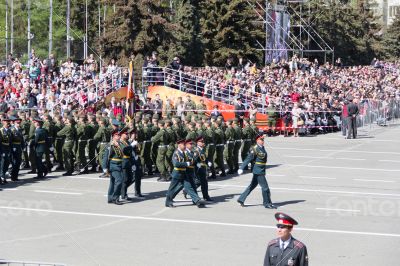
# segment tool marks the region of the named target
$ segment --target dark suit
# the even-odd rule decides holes
[[[290,265],[295,266],[308,266],[308,258],[307,249],[305,245],[301,242],[297,240],[292,237],[289,243],[286,248],[282,251],[280,244],[279,238],[273,240],[269,242],[264,261],[264,266],[286,266]]]
[[[43,163],[42,160],[44,154],[47,148],[48,146],[49,148],[48,134],[46,130],[40,127],[35,130],[34,142],[35,150],[35,159],[37,167],[38,175],[39,178],[42,178],[44,174],[47,174],[47,169]]]
[[[351,102],[347,107],[348,115],[348,136],[346,137],[351,138],[351,137],[356,138],[357,136],[357,115],[359,114],[359,110],[357,105]]]

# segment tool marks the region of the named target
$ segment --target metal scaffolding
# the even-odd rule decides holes
[[[323,54],[325,63],[329,54],[333,63],[334,60],[334,50],[318,33],[313,27],[312,24],[305,12],[310,12],[310,6],[307,0],[262,0],[258,1],[246,1],[257,15],[259,22],[261,22],[265,31],[265,44],[256,41],[265,54],[264,63],[268,64],[274,59],[285,57],[296,54],[302,57],[306,54],[308,55],[317,54]],[[279,19],[288,18],[290,22],[286,25],[278,21],[276,14],[279,14]]]

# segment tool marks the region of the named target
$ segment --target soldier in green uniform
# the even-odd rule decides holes
[[[98,145],[99,152],[98,154],[97,161],[99,165],[102,165],[103,159],[105,152],[106,149],[111,139],[111,132],[108,127],[107,124],[107,119],[105,118],[101,118],[100,121],[99,127],[96,133],[93,138],[93,139]],[[101,177],[105,177],[105,173],[99,176]]]
[[[200,101],[198,105],[196,106],[197,112],[197,114],[201,115],[201,116],[205,114],[207,109],[207,108],[206,104],[205,104],[203,99],[200,99]]]
[[[242,129],[239,124],[239,121],[236,117],[233,121],[234,136],[235,140],[233,153],[234,171],[237,171],[239,168],[239,154],[242,144]]]
[[[167,171],[165,167],[166,153],[167,153],[168,145],[167,133],[164,127],[165,125],[164,120],[159,120],[158,123],[159,130],[156,135],[151,138],[151,142],[153,143],[153,146],[158,146],[156,160],[156,165],[160,173],[160,176],[157,181],[167,181],[168,177],[167,175]]]
[[[142,149],[141,147],[140,153],[142,169],[146,169],[149,176],[153,175],[152,157],[151,154],[152,150],[152,146],[151,139],[153,135],[153,128],[152,124],[149,123],[149,119],[150,118],[146,117],[142,120],[143,126],[143,131],[142,136],[139,135],[140,139],[143,140]]]
[[[187,133],[186,138],[186,140],[192,140],[197,138],[197,134],[195,128],[196,124],[194,122],[190,122],[188,125]]]
[[[48,134],[46,130],[42,128],[43,122],[44,121],[39,118],[35,118],[34,120],[34,124],[36,129],[34,135],[34,140],[33,140],[35,148],[35,153],[36,155],[35,159],[37,166],[37,178],[41,179],[42,178],[46,176],[48,172],[47,168],[43,163],[42,158],[43,160],[43,155],[45,155],[46,150],[49,145]]]
[[[155,173],[160,173],[160,170],[158,169],[156,160],[157,160],[158,149],[158,145],[157,145],[153,142],[151,142],[152,146],[151,151],[151,157],[152,161],[155,166]],[[151,137],[153,137],[157,134],[160,129],[157,125],[158,125],[158,122],[159,118],[158,114],[154,114],[152,118],[152,132]]]
[[[44,114],[44,118],[43,129],[45,129],[47,131],[49,142],[49,146],[46,147],[45,153],[46,165],[48,172],[51,172],[53,166],[51,162],[50,154],[53,154],[54,156],[54,144],[55,136],[56,130],[55,132],[54,124],[52,118],[49,114],[45,115]]]
[[[35,132],[36,128],[35,129],[34,119],[36,118],[37,114],[36,112],[32,112],[31,121],[28,136],[29,144],[29,158],[31,166],[31,171],[28,172],[28,174],[36,174],[37,167],[36,162],[36,157],[34,141]]]
[[[18,177],[21,163],[22,163],[22,156],[23,148],[25,147],[25,143],[23,134],[23,130],[21,126],[22,119],[18,117],[12,117],[13,125],[11,128],[11,143],[12,147],[11,162],[12,165],[11,178],[12,181],[18,181]]]
[[[27,117],[27,113],[23,111],[21,111],[18,113],[20,118],[22,119],[21,123],[21,127],[23,134],[24,140],[28,140],[29,137],[30,121]],[[25,143],[23,149],[23,155],[24,161],[22,167],[23,168],[30,168],[29,158],[27,146],[28,143]]]
[[[2,119],[2,127],[0,130],[0,184],[7,183],[6,177],[6,173],[9,167],[11,154],[11,142],[12,138],[10,126],[10,119],[6,116],[4,115]]]
[[[211,167],[211,163],[207,160],[205,146],[205,142],[204,138],[200,136],[196,139],[197,147],[194,148],[195,171],[197,179],[196,188],[200,186],[203,197],[204,200],[208,201],[212,201],[211,197],[209,196],[208,189],[207,171],[207,167]]]
[[[141,198],[145,198],[144,197],[141,193],[141,180],[143,176],[143,170],[142,172],[141,162],[139,157],[138,154],[140,154],[140,148],[137,141],[137,134],[134,129],[129,131],[130,135],[130,140],[132,148],[133,146],[132,153],[133,163],[132,169],[134,173],[135,193],[135,197]]]
[[[196,134],[197,138],[201,136],[204,137],[204,129],[203,124],[201,119],[199,119],[195,122],[196,124],[196,128],[195,126]]]
[[[166,101],[163,107],[163,111],[164,115],[167,119],[171,119],[172,117],[173,112],[174,110],[174,106],[172,104],[170,99],[166,99]]]
[[[95,172],[97,171],[97,161],[95,157],[96,157],[96,149],[98,144],[94,137],[97,132],[99,127],[97,123],[96,118],[95,116],[89,114],[88,116],[88,120],[89,122],[87,128],[88,142],[87,146],[88,152],[89,164],[91,165],[91,169],[89,169],[90,171]]]
[[[86,115],[82,114],[79,117],[79,119],[77,127],[77,144],[75,158],[76,162],[75,167],[75,174],[80,174],[81,172],[80,168],[84,168],[84,172],[83,170],[82,173],[88,173],[88,169],[86,156],[85,152],[88,141],[88,134],[90,129],[89,128],[87,124]]]
[[[108,192],[108,203],[112,203],[118,205],[123,204],[119,200],[121,193],[122,186],[123,180],[122,168],[123,152],[120,145],[119,140],[120,140],[119,131],[115,130],[112,134],[112,140],[109,146],[106,150],[104,155],[102,164],[103,172],[110,175],[110,182]]]
[[[251,120],[250,118],[250,126],[253,130],[254,137],[255,136],[257,136],[259,132],[259,130],[257,126],[256,125],[256,118],[252,118]],[[252,139],[252,145],[255,145],[256,143],[255,139],[256,138]]]
[[[58,164],[56,171],[61,171],[65,170],[64,165],[64,163],[62,149],[64,142],[64,137],[59,137],[55,136],[55,140],[54,144],[55,150],[55,159],[57,160]],[[57,135],[57,132],[61,131],[63,129],[64,125],[62,118],[59,114],[56,114],[54,118],[55,119],[55,123],[54,127],[56,134],[54,135]]]
[[[224,158],[225,140],[225,136],[223,130],[222,131],[220,121],[216,120],[213,125],[213,128],[215,136],[215,147],[216,145],[215,156],[214,160],[216,167],[214,168],[219,168],[221,171],[220,177],[224,177],[226,176],[224,162]]]
[[[193,102],[190,95],[187,95],[186,101],[185,104],[185,110],[189,110],[186,112],[186,116],[191,117],[193,114],[194,116],[194,112],[196,109],[196,105],[194,101]]]
[[[267,160],[267,152],[264,146],[264,136],[262,133],[257,135],[256,140],[257,144],[252,147],[249,154],[243,163],[238,171],[239,175],[243,173],[244,166],[248,165],[250,162],[254,162],[253,172],[253,176],[252,180],[250,184],[243,193],[239,196],[238,203],[243,207],[245,201],[247,197],[251,192],[258,184],[261,186],[263,199],[263,204],[265,208],[274,209],[278,208],[271,202],[270,190],[265,176]]]
[[[226,122],[225,139],[226,143],[226,147],[224,151],[224,158],[229,168],[228,174],[234,174],[234,161],[233,157],[235,142],[235,131],[232,126],[232,120],[230,120]]]
[[[268,135],[270,136],[275,134],[276,130],[276,125],[277,111],[273,103],[270,103],[266,109],[266,113],[268,117],[267,119],[268,129]]]
[[[65,121],[65,126],[59,131],[57,132],[57,136],[58,138],[62,138],[64,139],[62,148],[63,160],[66,171],[67,172],[63,174],[63,176],[67,176],[72,175],[73,171],[74,161],[74,152],[73,154],[74,143],[76,139],[77,135],[75,124],[75,121],[73,117],[66,117],[64,123]]]
[[[189,161],[185,154],[185,140],[182,139],[177,141],[178,148],[174,153],[173,157],[173,161],[174,169],[172,173],[172,179],[169,187],[167,192],[165,206],[168,207],[174,207],[173,202],[174,197],[178,194],[183,187],[190,196],[192,200],[199,208],[204,206],[204,202],[200,199],[193,187],[194,187],[193,180],[187,177],[186,170],[187,167],[193,167],[193,161]]]
[[[132,198],[128,197],[127,191],[129,187],[133,184],[134,180],[134,175],[132,167],[135,164],[134,159],[132,156],[133,148],[130,142],[129,141],[128,132],[128,128],[124,127],[120,132],[120,145],[123,155],[122,162],[121,167],[122,165],[122,172],[123,180],[121,188],[121,199],[128,200],[132,200]]]
[[[172,128],[175,133],[176,137],[177,140],[185,138],[186,134],[184,131],[183,126],[181,123],[181,119],[178,117],[174,117],[172,121],[173,123],[173,124]]]
[[[173,154],[175,150],[175,144],[177,140],[177,138],[174,131],[171,126],[172,126],[172,122],[170,120],[166,120],[165,123],[165,128],[167,136],[167,142],[168,146],[166,155],[165,166],[167,170],[167,181],[171,180],[171,174],[173,169],[172,158]]]
[[[216,178],[216,174],[214,166],[215,145],[215,133],[212,127],[212,125],[210,121],[208,121],[204,123],[205,127],[204,133],[205,149],[206,157],[209,164],[210,162],[210,168],[211,174],[210,178],[214,179]]]
[[[244,161],[248,155],[249,152],[252,144],[253,139],[256,137],[254,133],[255,133],[253,129],[250,127],[249,120],[248,118],[245,118],[243,124],[244,122],[244,128],[243,126],[242,134],[243,144],[241,154],[242,161]],[[248,170],[248,165],[244,166],[244,170]]]

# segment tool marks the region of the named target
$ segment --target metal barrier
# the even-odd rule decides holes
[[[15,265],[32,266],[66,266],[66,264],[56,263],[39,262],[25,261],[21,261],[5,260],[1,260],[0,258],[0,265]]]

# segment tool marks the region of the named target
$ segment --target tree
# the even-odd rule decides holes
[[[202,1],[201,10],[202,8],[201,30],[204,49],[204,63],[214,65],[223,65],[228,57],[234,57],[243,56],[257,63],[262,62],[262,52],[257,49],[257,39],[262,39],[264,35],[262,28],[253,23],[257,20],[256,15],[247,1],[237,0],[212,0],[210,1]]]
[[[384,49],[383,53],[385,58],[390,59],[394,59],[398,60],[400,57],[400,14],[398,14],[393,21],[393,22],[388,28],[386,32],[383,36],[383,40],[382,42],[385,48]]]

